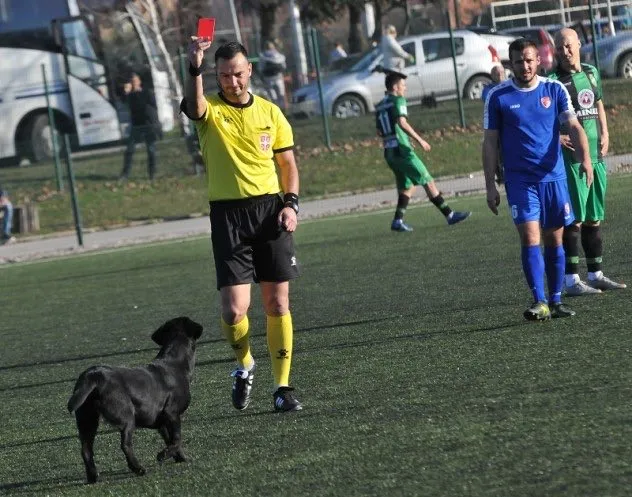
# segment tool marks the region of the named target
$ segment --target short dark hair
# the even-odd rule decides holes
[[[240,43],[235,41],[231,41],[223,44],[216,50],[214,58],[216,64],[219,58],[229,60],[236,56],[238,53],[242,53],[247,59],[248,55],[246,48]]]
[[[511,55],[513,52],[517,52],[521,53],[524,49],[530,47],[534,48],[537,52],[538,50],[536,42],[529,38],[518,38],[512,42],[509,46],[509,57],[511,60]]]
[[[385,81],[385,86],[387,91],[391,91],[394,85],[400,81],[407,78],[407,76],[401,73],[393,71],[389,71],[386,76]]]

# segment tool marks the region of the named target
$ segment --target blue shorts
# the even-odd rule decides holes
[[[572,208],[566,179],[556,181],[537,183],[514,181],[507,182],[505,186],[512,219],[516,225],[531,221],[538,221],[543,229],[555,228],[569,225],[575,220]]]

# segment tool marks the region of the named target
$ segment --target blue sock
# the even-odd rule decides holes
[[[533,294],[534,300],[537,302],[541,301],[546,302],[544,283],[544,261],[539,244],[534,246],[522,246],[521,254],[523,269],[527,282],[527,283]]]
[[[549,303],[559,303],[561,300],[561,294],[564,281],[565,265],[565,253],[562,245],[555,247],[544,247],[544,253],[545,269],[547,278],[549,293]]]

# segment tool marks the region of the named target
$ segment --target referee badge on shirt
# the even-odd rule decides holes
[[[271,146],[271,139],[270,135],[266,133],[262,133],[261,135],[260,133],[260,150],[265,152],[269,150]]]
[[[540,100],[543,107],[548,109],[550,107],[551,103],[551,98],[547,96],[545,96],[540,99]]]

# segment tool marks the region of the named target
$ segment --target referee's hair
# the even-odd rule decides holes
[[[525,48],[532,47],[538,52],[538,50],[536,42],[529,38],[518,38],[512,42],[509,46],[509,56],[511,60],[511,53],[516,52],[521,53]]]
[[[394,71],[388,71],[385,80],[385,84],[386,90],[390,92],[395,84],[402,80],[407,78],[407,76],[401,73]]]
[[[216,50],[214,57],[215,63],[217,63],[218,59],[230,60],[234,57],[239,53],[242,53],[247,59],[248,55],[246,48],[240,43],[235,41],[231,41],[223,44]]]

